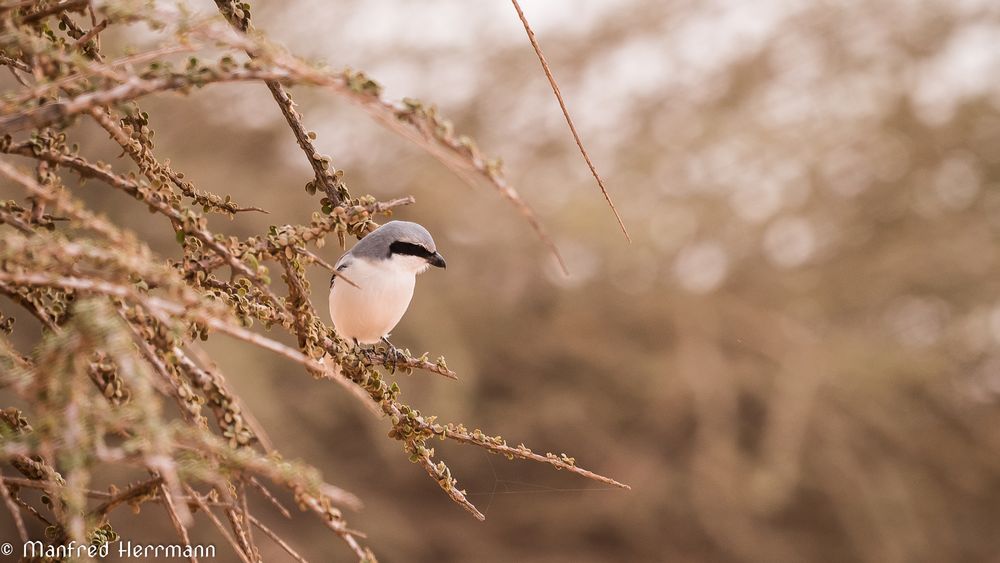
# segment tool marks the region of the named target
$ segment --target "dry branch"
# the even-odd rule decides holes
[[[439,438],[539,463],[625,489],[623,483],[580,468],[567,455],[540,454],[457,424],[441,425],[404,402],[393,375],[417,369],[457,379],[444,361],[349,345],[316,313],[307,276],[310,266],[333,268],[310,247],[322,248],[329,235],[344,245],[348,236],[362,237],[376,227],[375,218],[414,201],[410,196],[381,203],[371,196],[352,197],[330,158],[319,153],[285,87],[292,84],[318,86],[358,104],[382,124],[428,151],[465,179],[480,177],[516,207],[558,258],[557,250],[531,209],[505,180],[499,160],[487,157],[433,108],[414,100],[386,101],[378,84],[356,71],[333,72],[306,64],[253,34],[247,4],[217,0],[227,23],[189,17],[183,10],[113,1],[99,5],[72,0],[40,6],[22,2],[0,6],[7,24],[2,64],[31,78],[0,101],[0,151],[32,162],[35,177],[0,159],[0,177],[21,188],[32,205],[0,201],[0,293],[45,327],[32,356],[23,355],[0,333],[0,360],[4,384],[15,392],[30,411],[0,411],[0,454],[27,478],[2,477],[0,495],[25,538],[22,510],[50,526],[58,541],[116,542],[108,517],[117,507],[159,502],[182,544],[190,545],[191,511],[203,511],[244,562],[260,561],[255,526],[299,562],[303,556],[250,512],[246,487],[257,489],[284,517],[292,517],[264,484],[292,492],[298,506],[321,520],[361,561],[375,561],[372,551],[358,541],[366,536],[348,526],[339,507],[356,510],[362,505],[357,496],[323,480],[319,471],[303,463],[284,460],[236,392],[194,342],[221,334],[280,356],[314,377],[336,382],[364,407],[390,425],[389,436],[458,504],[479,519],[484,519],[429,444]],[[306,191],[323,191],[319,210],[301,224],[276,226],[245,240],[210,230],[204,213],[257,210],[196,186],[154,155],[148,119],[135,100],[159,92],[183,93],[212,83],[265,81],[314,172]],[[139,238],[80,202],[72,175],[109,186],[131,197],[133,209],[146,209],[162,217],[180,247],[180,260],[163,260]],[[73,146],[73,119],[81,114],[95,121],[138,169],[137,174],[85,158]],[[175,42],[147,52],[115,58],[101,51],[102,35],[132,22],[144,22],[165,30]],[[88,488],[96,461],[148,471],[150,479],[104,492]],[[193,57],[184,68],[174,68],[169,55],[205,50],[202,43],[224,52],[218,62],[206,65]],[[38,508],[16,495],[18,487],[43,490],[46,503]],[[252,328],[253,324],[295,337],[295,346]],[[90,14],[89,29],[67,14],[68,10]],[[166,414],[162,401],[174,402],[180,414]],[[230,524],[226,526],[213,509],[221,509]],[[110,436],[125,443],[110,447]]]
[[[542,52],[534,33],[527,20],[517,0],[511,0],[527,34],[530,42],[540,62],[547,79],[557,99],[568,126],[581,153],[592,174],[597,182],[601,191],[617,220],[621,229],[627,240],[631,242],[630,237],[623,221],[605,186],[603,181],[584,146],[566,105],[558,85]]]

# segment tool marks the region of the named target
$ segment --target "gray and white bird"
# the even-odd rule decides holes
[[[432,266],[446,268],[445,259],[437,252],[435,243],[429,232],[419,224],[403,221],[390,221],[368,234],[338,260],[334,268],[347,279],[338,280],[336,275],[332,276],[329,301],[331,319],[338,334],[361,344],[373,344],[385,339],[405,314],[413,294],[416,276]]]

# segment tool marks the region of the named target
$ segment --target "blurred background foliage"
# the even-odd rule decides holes
[[[811,2],[800,0],[522,0],[576,122],[634,238],[626,244],[582,161],[514,11],[507,2],[310,0],[255,4],[255,26],[296,54],[364,70],[384,85],[389,98],[413,96],[435,103],[490,154],[503,156],[508,176],[552,232],[572,274],[564,278],[521,217],[489,188],[472,189],[430,157],[323,90],[293,89],[306,122],[356,192],[384,199],[412,193],[418,201],[395,216],[427,225],[449,263],[448,271],[422,275],[409,313],[392,336],[397,345],[446,356],[460,383],[418,373],[399,382],[415,406],[544,450],[567,451],[581,464],[633,485],[632,492],[608,490],[566,474],[442,444],[454,472],[489,519],[479,524],[448,500],[419,468],[403,461],[386,428],[335,387],[274,356],[220,338],[207,344],[229,381],[287,456],[308,459],[331,481],[361,495],[367,507],[349,517],[383,561],[871,561],[989,561],[1000,550],[1000,262],[1000,4],[990,0],[902,0]],[[316,203],[301,189],[312,174],[263,84],[211,86],[184,99],[164,94],[146,100],[158,152],[199,186],[272,212],[211,219],[213,230],[246,238],[274,224],[306,222]],[[128,197],[95,189],[84,195],[169,257],[179,253],[161,218],[136,214]],[[347,560],[350,556],[319,523],[298,519],[273,526],[311,561]],[[146,512],[111,519],[122,536],[174,542],[168,522]],[[111,161],[118,156],[102,131],[83,120],[74,130],[85,152]],[[140,28],[103,39],[139,46],[156,44],[150,31]],[[220,541],[207,529],[192,531],[192,541]],[[327,273],[313,270],[313,287],[326,287]],[[190,4],[211,13],[211,1]]]

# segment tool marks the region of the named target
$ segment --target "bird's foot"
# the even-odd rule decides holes
[[[390,359],[389,364],[394,372],[397,368],[400,361],[405,361],[406,354],[392,344],[386,337],[382,337],[381,340],[387,347],[387,355]]]

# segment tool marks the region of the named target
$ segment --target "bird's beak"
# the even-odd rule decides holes
[[[428,259],[429,264],[436,267],[442,268],[446,268],[446,262],[442,255],[435,251]]]

